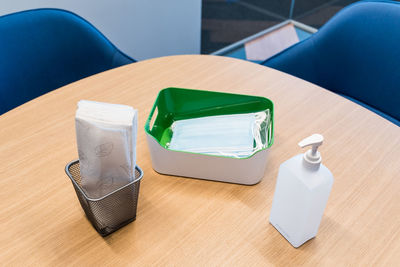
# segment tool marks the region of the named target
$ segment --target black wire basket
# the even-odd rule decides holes
[[[124,226],[135,220],[137,208],[140,183],[143,176],[143,171],[136,165],[135,172],[135,179],[131,182],[115,190],[100,198],[89,198],[82,188],[81,185],[81,181],[79,160],[70,162],[66,166],[65,171],[71,180],[81,205],[87,217],[99,234],[103,236],[106,236]]]

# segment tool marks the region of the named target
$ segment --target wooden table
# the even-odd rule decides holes
[[[340,265],[347,264],[400,266],[400,128],[364,108],[319,87],[291,76],[256,64],[229,58],[197,55],[193,56],[174,56],[149,60],[129,65],[87,78],[44,95],[0,116],[0,212],[0,259],[1,265],[112,265],[245,265]],[[265,176],[258,185],[246,186],[161,175],[152,170],[143,127],[158,91],[168,86],[261,95],[271,99],[275,104],[275,142],[271,149]],[[139,125],[137,150],[138,164],[145,171],[140,190],[137,220],[103,239],[85,218],[70,181],[63,171],[66,163],[77,158],[74,123],[75,104],[81,99],[86,99],[131,105],[139,110]],[[296,145],[299,140],[313,133],[322,133],[326,143],[320,148],[324,164],[334,173],[335,181],[317,237],[295,250],[269,223],[268,219],[279,165],[294,155],[304,152]]]

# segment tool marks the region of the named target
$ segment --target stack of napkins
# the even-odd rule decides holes
[[[79,157],[81,178],[81,186],[90,198],[100,198],[127,184],[135,179],[136,153],[137,119],[137,111],[130,106],[88,101],[83,100],[78,102],[78,107],[75,118],[76,126],[76,133]]]

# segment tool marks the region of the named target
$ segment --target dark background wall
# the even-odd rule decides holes
[[[206,54],[211,53],[228,45],[268,28],[289,18],[290,14],[291,0],[203,0],[202,5],[202,34],[201,53]],[[292,19],[298,21],[315,28],[319,28],[336,13],[344,7],[356,1],[357,0],[296,0],[293,8]]]

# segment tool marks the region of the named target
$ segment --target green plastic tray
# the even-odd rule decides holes
[[[209,91],[178,88],[170,87],[160,91],[150,113],[145,125],[145,132],[147,133],[149,146],[152,158],[153,168],[160,173],[214,180],[222,180],[217,177],[212,178],[208,177],[199,177],[204,175],[193,169],[187,171],[183,165],[186,164],[196,166],[196,164],[216,164],[215,158],[225,158],[229,159],[229,163],[222,163],[223,167],[229,168],[229,164],[235,164],[239,161],[249,160],[261,151],[266,150],[273,144],[274,107],[272,101],[264,97]],[[250,113],[258,112],[268,110],[270,111],[269,129],[266,147],[255,152],[250,156],[246,158],[237,158],[221,156],[208,155],[196,153],[170,150],[166,146],[170,141],[172,136],[171,125],[176,120],[195,118],[207,116]],[[228,178],[228,182],[238,182],[236,181],[230,181]],[[176,153],[182,153],[178,156]],[[221,169],[221,173],[225,170]]]

